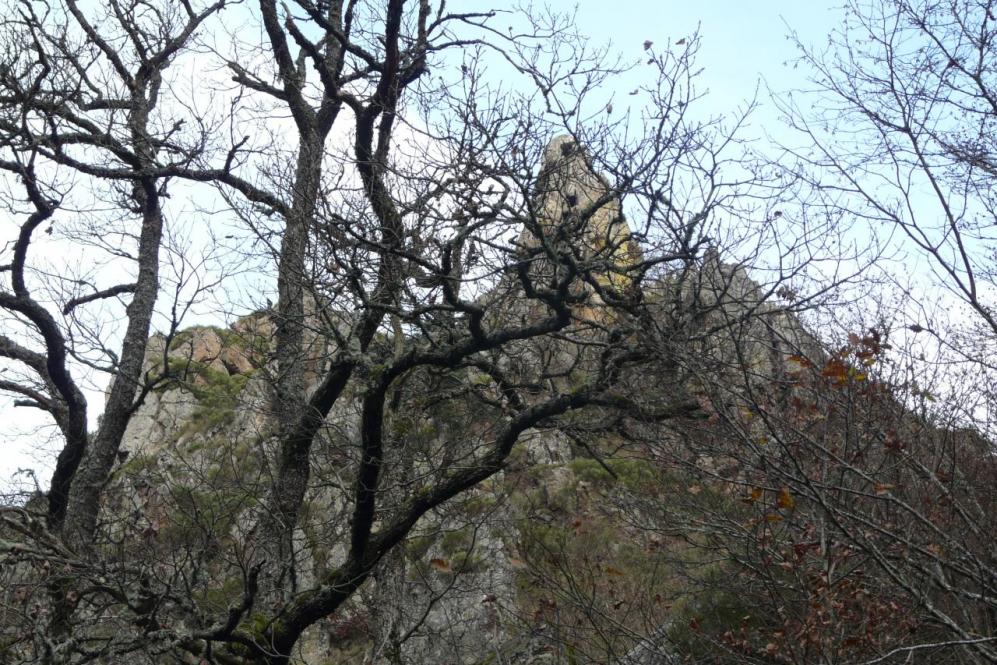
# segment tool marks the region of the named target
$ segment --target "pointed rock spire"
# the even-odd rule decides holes
[[[555,243],[567,241],[575,243],[580,239],[587,258],[604,261],[606,284],[621,288],[628,286],[631,280],[624,274],[634,265],[642,260],[641,252],[622,213],[620,201],[613,193],[610,183],[594,169],[586,152],[571,136],[563,135],[554,138],[547,146],[534,192],[534,203],[538,218],[540,232],[546,241]],[[519,243],[525,247],[538,247],[540,240],[531,229],[523,229]]]

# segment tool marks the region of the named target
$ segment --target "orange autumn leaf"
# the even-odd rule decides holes
[[[824,366],[821,373],[823,377],[830,379],[838,383],[843,383],[848,377],[849,370],[846,364],[841,360],[837,358],[832,358]]]
[[[761,488],[755,487],[750,490],[748,494],[743,500],[746,503],[752,504],[758,501],[762,496],[763,492]]]
[[[447,573],[452,572],[452,568],[448,561],[444,559],[440,558],[432,558],[429,562],[430,566],[439,572],[443,573]]]
[[[812,362],[807,358],[801,355],[796,354],[788,356],[788,360],[794,363],[802,368],[807,368],[812,366]]]
[[[791,510],[795,508],[795,500],[786,486],[780,489],[777,499],[777,505],[781,508]]]

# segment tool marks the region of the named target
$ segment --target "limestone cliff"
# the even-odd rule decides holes
[[[564,419],[555,427],[527,432],[506,471],[420,520],[402,548],[385,561],[354,603],[308,633],[299,650],[300,663],[547,663],[596,662],[614,652],[622,663],[663,664],[672,662],[666,637],[674,623],[669,606],[683,603],[682,582],[659,566],[681,548],[655,534],[667,529],[646,502],[685,489],[681,474],[654,460],[664,442],[678,447],[683,429],[620,423],[611,429],[596,416]],[[204,562],[207,571],[217,571],[218,604],[222,608],[241,549],[253,540],[254,517],[271,476],[266,461],[275,455],[267,359],[268,315],[261,312],[224,329],[204,327],[183,331],[169,342],[153,339],[147,361],[151,368],[166,360],[184,367],[183,380],[149,396],[129,427],[107,514],[121,520],[120,534],[139,549],[152,549],[162,556],[182,545],[218,558]],[[342,561],[350,485],[339,471],[353,464],[360,425],[355,399],[344,399],[328,419],[314,467],[315,489],[310,492],[296,537],[295,575],[302,588]],[[741,367],[745,353],[756,364],[751,373],[771,379],[784,365],[784,356],[798,352],[802,331],[789,317],[750,299],[758,290],[741,271],[720,267],[711,291],[703,284],[700,297],[724,300],[716,315],[733,317],[741,344],[736,351],[724,338],[726,326],[701,341],[700,367]],[[390,424],[406,440],[410,456],[407,468],[394,468],[389,480],[403,493],[406,480],[432,468],[419,460],[420,450],[437,450],[439,441],[460,440],[475,446],[474,409],[459,399],[434,398],[444,391],[429,377],[417,377],[409,414]],[[633,614],[609,621],[620,633],[596,638],[581,627],[605,613],[618,614],[625,601]],[[665,376],[633,376],[633,389],[649,400],[675,392],[674,386],[653,386]],[[587,608],[577,584],[590,585],[603,604]],[[575,656],[564,650],[564,642],[577,644]]]
[[[554,138],[546,148],[534,193],[534,206],[538,225],[534,228],[523,228],[518,243],[523,247],[534,247],[541,243],[557,243],[567,236],[573,240],[580,237],[582,241],[576,244],[584,248],[587,260],[599,262],[605,284],[621,289],[631,286],[628,272],[642,260],[640,247],[634,239],[622,211],[620,198],[606,179],[594,169],[584,149],[574,138],[565,135]]]
[[[309,631],[296,654],[300,663],[564,664],[586,662],[669,663],[671,627],[682,624],[691,602],[681,580],[662,563],[683,551],[679,541],[661,536],[669,527],[647,502],[684,490],[683,475],[662,460],[660,450],[680,445],[686,430],[599,413],[565,418],[523,435],[506,470],[420,519],[402,546],[384,561],[354,601]],[[172,561],[195,552],[198,561],[162,565],[154,573],[167,578],[193,567],[203,579],[196,586],[200,606],[223,614],[254,546],[260,502],[272,480],[276,443],[272,418],[272,314],[263,310],[225,327],[196,327],[150,341],[146,361],[148,370],[173,369],[175,379],[149,395],[130,423],[104,514],[125,549],[133,549],[135,560]],[[712,260],[690,278],[667,277],[642,285],[647,300],[664,317],[676,302],[695,300],[703,318],[688,321],[689,367],[648,367],[623,381],[630,391],[653,405],[680,392],[702,392],[695,371],[720,372],[750,364],[754,375],[767,380],[781,372],[787,356],[815,344],[793,319],[768,303],[744,271]],[[642,258],[608,182],[592,169],[581,148],[563,136],[551,142],[539,177],[536,199],[540,228],[523,230],[521,247],[558,242],[558,233],[581,233],[589,261],[599,262],[606,285],[622,291],[638,286],[621,277]],[[404,501],[445,454],[457,465],[482,445],[486,405],[470,402],[451,379],[423,371],[408,379],[390,427],[393,464],[384,477],[385,501]],[[349,526],[352,477],[342,471],[356,465],[360,425],[359,397],[346,393],[327,418],[313,453],[312,482],[294,537],[293,586],[305,588],[344,560]],[[334,348],[312,301],[305,358],[316,382]],[[568,358],[558,391],[570,392],[573,373],[584,370],[577,358]],[[374,345],[388,356],[395,345],[387,334]],[[469,374],[461,380],[472,389],[478,379]]]

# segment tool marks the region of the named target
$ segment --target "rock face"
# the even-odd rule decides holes
[[[530,248],[544,242],[556,244],[566,236],[571,239],[581,236],[588,251],[588,259],[600,263],[598,272],[604,275],[604,284],[623,289],[631,286],[625,272],[641,260],[641,252],[622,213],[619,196],[615,194],[609,182],[594,170],[583,148],[571,136],[557,136],[547,146],[534,195],[538,229],[523,229],[519,241],[520,246]]]
[[[671,663],[666,639],[672,614],[659,599],[675,584],[647,562],[649,553],[665,547],[644,527],[654,522],[641,499],[676,482],[673,476],[648,462],[645,448],[627,448],[612,433],[602,433],[604,423],[579,420],[566,430],[530,431],[524,436],[507,471],[422,518],[404,545],[385,560],[357,600],[306,635],[298,658],[301,663],[431,663],[448,664],[613,662],[644,665]],[[168,340],[157,336],[149,345],[146,365],[182,368],[181,381],[150,395],[129,426],[123,446],[130,456],[121,466],[110,514],[131,516],[121,528],[143,547],[158,547],[157,542],[200,537],[190,550],[216,552],[205,573],[238,566],[241,543],[252,542],[253,512],[267,485],[275,446],[270,410],[270,349],[274,326],[266,313],[257,313],[226,328],[194,327]],[[524,230],[519,242],[524,249],[560,241],[565,233],[582,234],[589,259],[601,266],[605,286],[622,291],[634,287],[622,274],[643,259],[609,183],[593,170],[583,150],[568,137],[558,137],[548,146],[535,197],[540,227]],[[346,395],[330,415],[314,453],[313,482],[295,537],[295,576],[302,588],[343,560],[350,508],[341,468],[355,461],[359,427],[356,396]],[[677,295],[715,304],[713,323],[728,324],[754,340],[748,351],[760,374],[769,375],[810,339],[794,321],[770,308],[744,271],[714,263],[689,286],[665,280],[645,286],[647,297],[665,303]],[[405,465],[390,470],[390,481],[403,488],[427,469],[417,456],[421,448],[438,451],[447,431],[464,431],[465,446],[477,446],[472,413],[444,405],[427,414],[418,410],[392,424],[407,444]],[[330,349],[316,331],[308,338],[308,362],[317,380]],[[731,349],[713,336],[704,346],[718,366],[735,364]],[[197,519],[212,524],[207,533],[187,533],[188,519],[177,507],[199,512]],[[651,600],[629,614],[619,615],[627,597]],[[664,441],[676,435],[663,428],[641,433]],[[604,606],[584,598],[597,592],[613,599]],[[634,382],[634,391],[672,390]],[[427,384],[420,392],[431,394],[441,388]],[[205,485],[211,489],[211,503],[203,496]],[[222,575],[216,583],[223,590],[228,582]],[[600,451],[616,458],[601,462]]]

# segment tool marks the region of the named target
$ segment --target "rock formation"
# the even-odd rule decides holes
[[[605,178],[593,169],[590,158],[573,137],[562,135],[553,139],[546,148],[535,190],[533,203],[538,224],[535,228],[523,228],[518,245],[528,248],[544,243],[556,244],[566,239],[573,240],[581,236],[582,242],[573,245],[583,247],[586,255],[578,259],[596,262],[604,279],[604,285],[622,289],[630,286],[629,271],[642,260],[641,252],[623,215],[619,196]]]
[[[385,560],[354,602],[308,632],[297,653],[300,663],[570,664],[611,657],[621,664],[670,664],[668,642],[674,614],[660,599],[664,593],[683,597],[680,585],[656,568],[648,554],[678,546],[655,537],[660,526],[642,501],[677,484],[675,474],[654,463],[643,440],[679,442],[681,432],[664,427],[621,423],[609,429],[599,415],[524,434],[506,471],[423,517],[403,545]],[[106,511],[125,548],[134,548],[136,560],[168,560],[179,552],[200,552],[199,570],[219,591],[198,600],[222,613],[248,543],[252,543],[259,498],[265,496],[275,444],[271,408],[271,314],[260,311],[225,328],[199,327],[150,340],[146,361],[148,369],[173,368],[179,379],[150,394],[129,425]],[[604,287],[621,292],[638,287],[625,273],[643,259],[610,184],[593,170],[583,150],[569,137],[558,137],[548,146],[535,197],[538,227],[524,230],[518,244],[526,249],[563,241],[565,234],[582,234],[583,260],[599,265]],[[771,376],[810,339],[792,319],[770,307],[743,270],[714,263],[687,285],[668,278],[642,286],[652,302],[691,298],[712,304],[712,319],[694,322],[704,331],[698,352],[719,367],[736,365],[731,346],[716,342],[726,329],[737,328],[740,355],[758,363],[757,374]],[[339,470],[355,462],[359,426],[356,396],[344,395],[328,418],[314,453],[313,481],[294,538],[296,580],[303,588],[343,560],[349,518],[348,491]],[[403,488],[429,469],[418,456],[450,438],[471,449],[478,443],[473,409],[459,400],[440,399],[428,408],[418,404],[390,423],[407,447],[383,483]],[[307,358],[317,381],[330,350],[317,321],[310,327]],[[669,384],[670,377],[632,376],[632,389],[653,400],[657,392],[696,388]],[[447,392],[432,376],[417,375],[410,394],[433,397]],[[597,591],[613,600],[585,605],[585,593]],[[607,617],[615,633],[599,635],[593,626]],[[571,390],[568,371],[562,390]],[[154,574],[170,575],[166,565]]]

